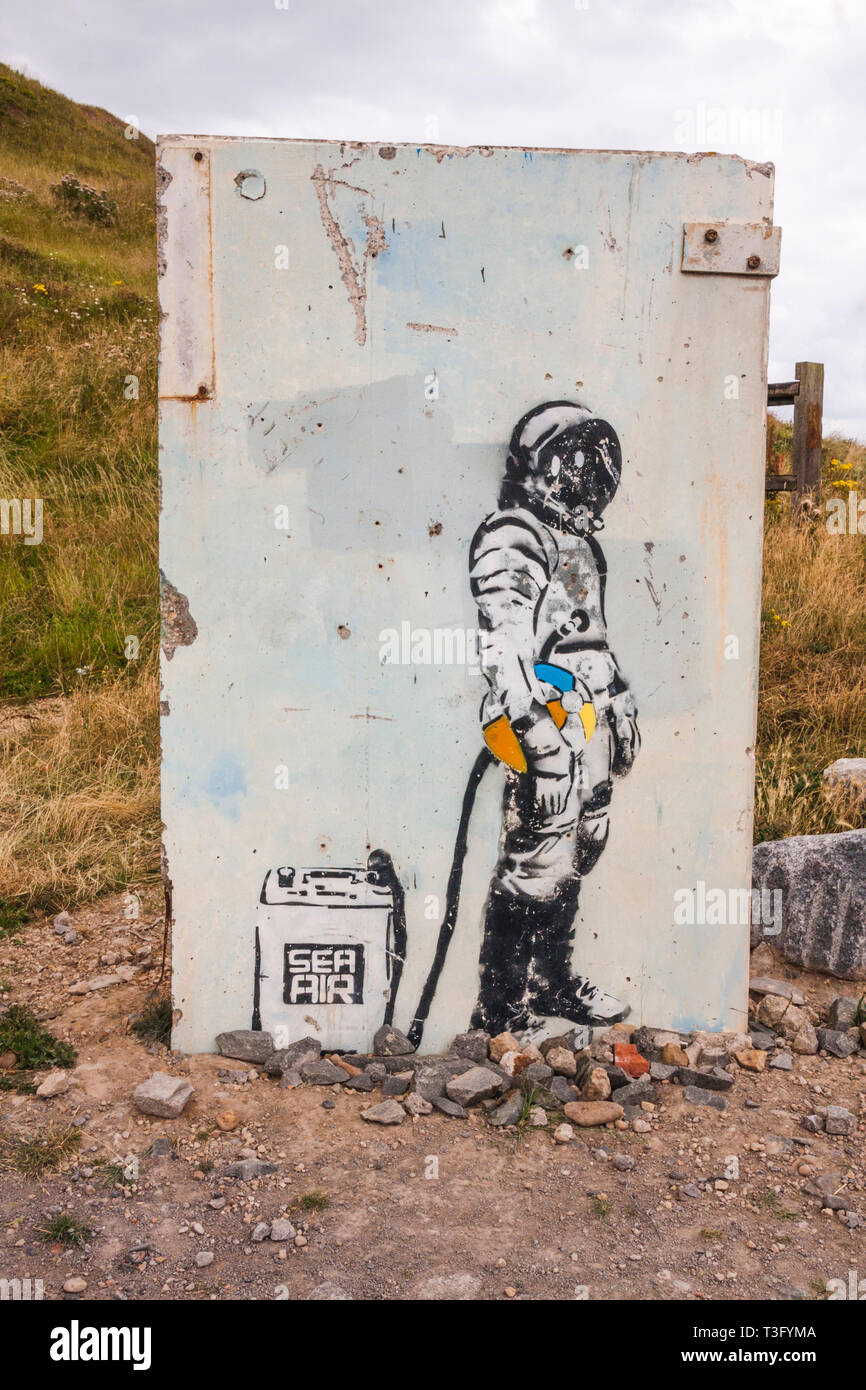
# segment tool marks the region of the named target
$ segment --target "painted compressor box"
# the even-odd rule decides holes
[[[281,1045],[308,1035],[318,1037],[327,1048],[361,1053],[369,1049],[375,1031],[380,1027],[388,1000],[394,947],[393,900],[389,887],[371,881],[365,869],[336,870],[283,867],[268,871],[261,889],[256,922],[255,977],[252,1026],[270,1032]]]
[[[778,268],[780,232],[772,223],[773,168],[730,156],[174,137],[159,141],[160,394],[164,867],[172,885],[175,1046],[210,1051],[217,1032],[250,1024],[318,1035],[326,1046],[369,1049],[377,1024],[392,1021],[428,1051],[471,1026],[522,1033],[608,1026],[614,1019],[679,1028],[738,1029],[746,1020],[769,285]]]

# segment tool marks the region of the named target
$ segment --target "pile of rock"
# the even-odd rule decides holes
[[[750,1021],[750,1030],[754,1047],[770,1055],[769,1065],[790,1070],[793,1064],[791,1054],[810,1055],[820,1054],[845,1059],[856,1054],[866,1058],[866,998],[843,997],[835,998],[826,1013],[806,1004],[805,997],[786,981],[765,977],[756,977],[749,982],[754,1014]]]
[[[679,1034],[617,1025],[585,1049],[586,1030],[573,1030],[536,1044],[522,1044],[508,1032],[492,1037],[479,1029],[457,1035],[446,1054],[420,1056],[400,1030],[385,1026],[375,1034],[373,1052],[366,1055],[323,1055],[318,1040],[306,1037],[276,1050],[268,1033],[237,1031],[220,1035],[216,1041],[222,1055],[256,1064],[264,1073],[279,1078],[281,1087],[309,1085],[370,1093],[377,1089],[382,1099],[360,1113],[367,1122],[391,1125],[436,1110],[455,1118],[465,1117],[471,1107],[481,1107],[494,1127],[508,1127],[524,1121],[533,1126],[546,1126],[553,1115],[566,1118],[555,1136],[562,1143],[573,1135],[573,1127],[588,1128],[611,1123],[648,1133],[659,1100],[658,1081],[682,1085],[685,1100],[724,1110],[723,1092],[733,1086],[733,1075],[723,1068],[751,1043],[746,1035],[696,1035],[684,1044]]]

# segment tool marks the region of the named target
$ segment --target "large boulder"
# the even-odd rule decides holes
[[[753,850],[753,888],[758,891],[781,893],[781,915],[774,920],[753,922],[751,928],[753,948],[765,936],[788,962],[846,979],[866,979],[866,829],[834,834],[796,837],[758,844]],[[752,916],[774,918],[773,908],[769,912]]]

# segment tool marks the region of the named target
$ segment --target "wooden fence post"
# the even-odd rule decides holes
[[[796,501],[801,502],[809,495],[817,501],[821,474],[823,390],[824,364],[801,362],[796,365],[796,376],[799,383],[799,389],[794,401],[793,442],[792,457],[793,473],[796,480]]]

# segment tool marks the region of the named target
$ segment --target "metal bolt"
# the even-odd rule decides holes
[[[755,270],[761,265],[761,258],[757,255],[753,254],[748,257],[747,261],[747,265],[750,270]]]
[[[718,231],[714,228],[710,228],[705,231],[704,238],[706,242],[713,243],[717,241],[718,237]]]
[[[194,155],[194,159],[196,162],[200,162],[204,159],[204,155],[201,151],[197,151]]]
[[[197,396],[200,398],[206,398],[208,395],[208,387],[204,384],[200,384],[197,390]]]

